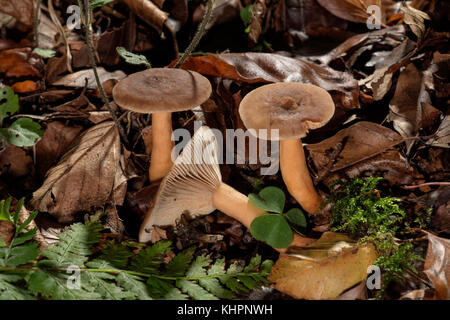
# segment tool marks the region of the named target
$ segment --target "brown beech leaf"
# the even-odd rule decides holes
[[[367,12],[370,5],[378,5],[381,9],[381,0],[317,0],[318,3],[332,13],[338,17],[346,20],[358,23],[366,23],[368,18],[370,17],[370,13]]]
[[[0,52],[0,73],[6,73],[7,77],[41,77],[39,59],[34,56],[30,48],[18,48],[16,49],[5,50]]]
[[[86,69],[88,70],[83,70],[73,73],[67,75],[53,82],[52,85],[59,86],[73,87],[77,87],[84,88],[86,85],[86,78],[87,80],[87,88],[92,89],[97,89],[97,84],[94,75],[93,69]],[[120,80],[126,77],[126,75],[123,71],[119,70],[112,72],[107,71],[102,67],[97,68],[97,69],[101,84],[110,79]]]
[[[395,130],[401,134],[404,138],[416,136],[418,132],[422,121],[422,117],[424,113],[422,103],[429,103],[430,99],[426,91],[424,86],[422,73],[411,63],[401,72],[397,82],[397,84],[394,96],[389,105],[390,110],[388,118],[391,122],[392,120]],[[412,142],[407,142],[408,146],[412,145]]]
[[[450,148],[450,115],[446,115],[448,116],[445,116],[436,132],[427,142],[427,144],[432,146],[446,148]]]
[[[0,11],[9,15],[15,18],[22,23],[27,26],[32,26],[33,21],[34,5],[34,0],[0,0]]]
[[[26,80],[22,82],[18,82],[12,85],[11,87],[15,93],[28,93],[33,92],[39,90],[40,86],[38,82],[35,82],[30,80]]]
[[[343,292],[348,289],[366,279],[368,267],[373,264],[377,257],[376,248],[371,244],[364,244],[360,246],[346,236],[342,234],[330,232],[325,232],[318,241],[291,255],[281,254],[279,259],[273,267],[269,276],[269,281],[274,282],[277,290],[290,295],[295,298],[300,299],[316,300],[321,299],[335,299]]]
[[[346,109],[353,109],[359,107],[359,88],[357,82],[350,74],[334,70],[328,67],[323,67],[309,61],[291,58],[276,54],[264,53],[235,53],[203,56],[199,57],[189,57],[181,68],[192,70],[207,75],[231,79],[248,83],[281,82],[299,82],[315,84],[332,93],[335,103]]]
[[[450,288],[449,284],[450,280],[450,240],[438,237],[428,232],[428,240],[429,240],[426,258],[424,268],[424,272],[433,284],[436,291],[435,294],[435,299],[444,300],[450,300]]]
[[[162,33],[163,23],[168,19],[169,14],[163,11],[156,6],[152,1],[148,0],[121,0],[129,6],[130,10],[140,17],[142,19],[151,26],[155,28],[158,32]]]
[[[19,177],[29,175],[33,169],[33,161],[30,155],[28,155],[24,149],[17,147],[13,145],[9,144],[0,154],[0,175],[6,175],[12,177]]]
[[[387,128],[372,122],[361,121],[347,128],[340,131],[334,136],[315,144],[311,144],[306,147],[312,157],[314,165],[320,174],[322,170],[329,170],[329,172],[335,172],[382,153],[400,143],[403,139],[397,133]],[[336,159],[332,159],[333,152],[339,144],[342,144],[342,149],[338,154]],[[335,161],[330,169],[329,163]]]
[[[65,152],[74,139],[77,138],[80,133],[83,129],[81,126],[69,126],[57,121],[49,122],[42,138],[36,145],[36,169],[39,175],[44,176],[47,171]]]
[[[352,67],[357,57],[361,55],[364,51],[372,50],[375,45],[382,45],[396,47],[401,44],[401,40],[405,34],[405,30],[404,26],[400,25],[377,30],[362,34],[354,35],[326,54],[319,57],[318,60],[325,65],[340,58],[344,59],[349,67]]]
[[[374,99],[378,101],[382,99],[387,94],[391,87],[393,75],[403,66],[407,64],[416,51],[417,47],[416,43],[407,38],[402,43],[393,49],[391,53],[377,63],[375,65],[375,70],[373,74],[359,81],[359,85],[363,85],[372,90]]]
[[[103,206],[110,201],[116,205],[121,205],[125,194],[123,188],[127,184],[121,164],[120,141],[117,128],[112,120],[98,124],[87,130],[73,143],[71,148],[66,152],[57,165],[48,171],[43,185],[33,193],[33,197],[30,203],[36,210],[49,213],[61,223],[69,223],[74,221],[75,215],[81,212],[90,212],[92,208]]]
[[[425,20],[430,20],[428,14],[413,7],[407,4],[402,4],[401,10],[404,14],[404,21],[411,29],[418,39],[421,39],[425,33],[426,29],[425,24]]]

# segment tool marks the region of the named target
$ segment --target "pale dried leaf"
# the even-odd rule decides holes
[[[373,245],[369,244],[358,246],[346,236],[338,233],[327,232],[316,242],[295,253],[295,255],[291,255],[282,254],[272,269],[269,278],[269,280],[275,283],[275,288],[280,291],[290,295],[295,298],[312,300],[321,299],[334,299],[347,289],[366,279],[368,267],[373,264],[377,257],[376,249]]]
[[[317,0],[319,4],[338,17],[342,19],[358,23],[365,23],[371,15],[367,12],[370,5],[376,5],[381,7],[381,0]]]
[[[97,89],[97,84],[95,78],[93,69],[88,69],[86,70],[82,70],[75,73],[69,74],[56,81],[53,82],[52,85],[59,86],[73,87],[77,87],[84,88],[86,84],[86,78],[87,80],[87,89]],[[104,68],[100,67],[97,69],[100,80],[100,84],[112,79],[120,80],[126,77],[126,75],[123,71],[119,70],[112,72],[107,72]]]
[[[427,13],[424,12],[414,8],[407,4],[401,7],[401,9],[404,14],[404,22],[409,25],[414,34],[420,39],[422,38],[426,30],[425,24],[425,20],[430,20],[430,18]]]
[[[73,222],[76,215],[81,212],[90,212],[92,208],[101,207],[110,202],[117,206],[122,204],[124,196],[123,186],[126,182],[120,162],[121,158],[120,141],[117,128],[112,120],[99,124],[85,131],[62,158],[57,165],[48,171],[43,185],[34,193],[30,204],[37,210],[49,213],[62,223]]]
[[[450,288],[449,284],[450,278],[450,240],[448,239],[441,238],[430,233],[428,233],[428,240],[429,240],[427,253],[424,268],[424,272],[433,284],[436,291],[435,294],[435,298],[441,300],[450,300]]]
[[[0,11],[5,13],[15,18],[22,23],[27,26],[32,26],[34,9],[33,0],[0,0]]]

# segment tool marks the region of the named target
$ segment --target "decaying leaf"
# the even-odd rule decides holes
[[[431,20],[427,13],[414,8],[407,3],[402,6],[401,10],[404,14],[404,22],[409,25],[414,34],[420,39],[422,38],[426,30],[425,25],[425,20]]]
[[[403,141],[401,137],[393,131],[387,128],[372,122],[361,121],[347,128],[340,131],[334,136],[315,144],[311,144],[306,147],[312,158],[315,166],[319,174],[324,170],[329,170],[329,172],[335,172],[382,153]],[[335,149],[339,144],[343,144],[341,150],[335,159],[331,158]],[[329,169],[329,163],[335,161],[333,166]]]
[[[424,269],[424,272],[433,284],[435,288],[435,299],[446,300],[450,299],[450,288],[449,284],[450,278],[450,240],[438,237],[430,233],[427,233],[429,242],[428,247]]]
[[[438,129],[434,135],[427,141],[427,145],[428,144],[432,146],[446,148],[450,148],[450,115],[447,115],[442,121]]]
[[[34,0],[13,0],[15,1],[7,0],[0,0],[0,11],[5,13],[15,18],[22,23],[27,26],[32,26],[33,20],[34,4]]]
[[[5,73],[7,77],[37,77],[41,76],[41,65],[39,61],[30,48],[19,48],[6,50],[0,52],[0,73]]]
[[[389,120],[393,122],[393,125],[397,132],[404,137],[413,137],[419,132],[422,115],[422,102],[429,102],[428,94],[425,95],[425,90],[423,87],[422,74],[413,64],[409,64],[400,74],[397,84],[394,96],[389,105],[390,111],[389,116]],[[412,144],[411,142],[407,142],[408,146]]]
[[[369,244],[358,246],[350,239],[345,235],[331,232],[327,232],[316,242],[308,246],[292,255],[282,254],[279,259],[273,267],[269,276],[269,280],[275,283],[275,288],[280,291],[298,299],[306,299],[310,300],[323,299],[335,299],[344,291],[366,279],[368,267],[373,264],[377,257],[376,249],[373,245]]]
[[[349,21],[362,23],[366,23],[370,15],[367,8],[371,5],[376,5],[381,8],[381,0],[317,0],[320,5],[321,5],[338,17]]]
[[[390,55],[380,61],[376,64],[374,73],[366,78],[359,81],[359,85],[363,85],[372,90],[374,99],[378,101],[382,99],[387,93],[391,89],[393,74],[406,64],[416,51],[416,43],[406,38],[400,45],[393,49]]]
[[[72,74],[69,74],[52,83],[52,84],[56,86],[79,87],[84,88],[86,85],[86,78],[87,80],[87,88],[96,90],[97,86],[96,82],[92,68],[87,70],[82,70]],[[116,80],[120,80],[126,77],[126,75],[123,71],[119,70],[113,72],[109,72],[100,66],[97,71],[100,79],[100,82],[103,83],[108,80],[114,79]]]
[[[205,56],[188,58],[181,68],[196,71],[203,74],[251,83],[284,82],[299,82],[315,84],[332,93],[335,103],[346,109],[353,109],[359,107],[359,88],[355,79],[349,74],[344,72],[340,72],[327,67],[323,67],[311,62],[304,60],[291,58],[276,54],[260,53],[232,53],[228,54],[210,55]]]
[[[90,212],[92,208],[101,207],[110,202],[116,205],[121,205],[124,198],[124,188],[127,179],[124,175],[121,164],[120,141],[117,128],[111,120],[94,126],[83,133],[61,159],[57,165],[48,171],[43,185],[33,193],[33,197],[30,203],[36,210],[49,213],[62,223],[73,222],[77,213]]]

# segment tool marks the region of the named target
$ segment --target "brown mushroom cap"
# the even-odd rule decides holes
[[[310,129],[318,128],[323,126],[333,117],[335,109],[334,103],[329,93],[325,90],[317,86],[310,84],[282,82],[262,86],[252,91],[244,97],[240,105],[239,110],[240,116],[247,129],[255,129],[258,136],[258,129],[268,129],[268,139],[270,139],[270,129],[279,129],[279,140],[287,140],[305,137]]]
[[[113,96],[116,103],[125,109],[141,113],[168,112],[175,112],[188,110],[194,108],[207,100],[212,92],[211,85],[208,79],[196,72],[178,69],[168,68],[153,68],[147,70],[135,73],[118,82],[113,91]]]

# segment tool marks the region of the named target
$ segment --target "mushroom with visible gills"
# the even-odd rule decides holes
[[[306,136],[309,130],[322,127],[333,117],[335,109],[334,103],[329,93],[325,90],[315,85],[299,83],[284,82],[265,85],[258,88],[247,94],[241,102],[239,108],[240,117],[247,129],[253,129],[258,138],[271,140],[270,129],[277,129],[280,142],[280,167],[284,183],[290,193],[309,214],[317,214],[323,201],[317,192],[312,182],[307,166],[301,139]],[[259,130],[266,129],[267,137],[260,137]]]
[[[139,242],[147,242],[152,240],[152,233],[154,226],[164,226],[175,225],[184,210],[192,217],[209,214],[216,209],[241,222],[248,229],[253,220],[266,213],[252,204],[245,195],[239,192],[223,182],[219,166],[216,138],[212,130],[204,126],[199,129],[183,150],[182,154],[176,159],[172,168],[162,181],[156,195],[154,208],[150,209],[140,228]],[[314,239],[304,238],[294,234],[291,246],[302,247],[314,241]]]
[[[190,110],[205,102],[209,97],[212,90],[209,80],[196,72],[178,69],[164,68],[154,68],[132,74],[121,81],[113,88],[113,93],[114,101],[122,108],[140,113],[152,114],[152,146],[151,161],[149,171],[149,177],[151,182],[157,181],[163,178],[170,169],[173,163],[171,155],[174,144],[172,140],[172,126],[171,113],[176,112]]]

